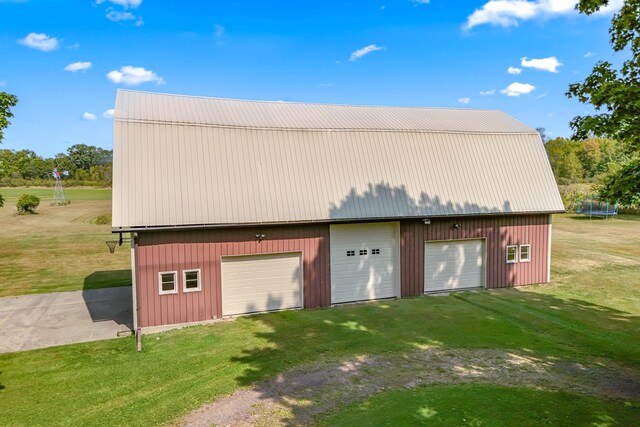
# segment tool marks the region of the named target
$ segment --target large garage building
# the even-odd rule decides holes
[[[504,287],[549,282],[552,213],[564,210],[539,133],[500,111],[457,109],[354,106],[248,101],[160,94],[119,90],[116,101],[114,127],[113,231],[132,235],[135,323],[141,327],[194,322],[263,311],[327,306],[358,301],[413,296],[450,290]]]

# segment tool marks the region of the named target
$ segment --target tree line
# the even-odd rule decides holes
[[[45,158],[38,155],[32,150],[20,150],[0,149],[0,186],[50,186],[55,182],[52,173],[55,168],[61,173],[61,177],[67,186],[111,186],[112,180],[112,150],[106,150],[99,147],[83,144],[75,144],[67,149],[66,153],[60,153],[51,158]]]

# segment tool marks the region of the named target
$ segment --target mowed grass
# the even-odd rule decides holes
[[[51,206],[53,188],[0,188],[0,193],[5,197],[5,206],[0,209],[0,291],[0,297],[34,293],[88,289],[102,287],[126,285],[130,283],[130,252],[126,244],[116,250],[115,254],[110,254],[104,241],[118,238],[111,233],[111,225],[97,225],[92,223],[95,218],[111,212],[111,189],[66,189],[65,194],[72,204],[65,206]],[[15,215],[14,207],[21,194],[34,194],[42,199],[36,215]]]
[[[454,426],[489,426],[501,427],[505,426],[534,427],[549,425],[556,426],[637,426],[640,404],[629,402],[604,402],[593,398],[562,393],[511,387],[501,387],[481,385],[462,385],[460,386],[439,386],[409,390],[393,391],[376,395],[367,401],[351,405],[325,420],[321,425],[330,426],[394,426],[421,425],[449,427]]]
[[[519,289],[459,293],[444,297],[421,297],[328,309],[293,311],[253,316],[230,321],[143,337],[143,351],[137,354],[133,338],[72,345],[0,356],[0,421],[9,425],[158,425],[175,422],[184,414],[201,405],[304,363],[339,360],[356,355],[402,354],[431,346],[443,348],[498,349],[526,354],[553,363],[567,361],[640,371],[640,250],[635,244],[640,238],[640,222],[633,217],[589,222],[561,216],[554,218],[553,284]],[[469,416],[469,425],[609,425],[640,425],[637,402],[605,401],[571,394],[507,388],[497,385],[472,385],[387,392],[333,414],[324,422],[335,425],[360,417],[374,420],[378,412],[367,412],[370,405],[394,408],[410,417],[391,420],[397,424],[423,422],[414,415],[441,420],[441,425],[463,425],[460,416]],[[505,413],[509,407],[518,417],[505,414],[492,424],[488,411],[492,408]],[[457,398],[455,409],[445,404]]]

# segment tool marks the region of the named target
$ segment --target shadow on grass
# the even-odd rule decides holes
[[[236,379],[240,386],[254,386],[262,399],[274,400],[291,411],[294,418],[280,421],[292,424],[304,424],[313,420],[314,414],[323,413],[327,404],[326,399],[314,400],[312,393],[306,397],[305,390],[315,390],[332,385],[328,383],[330,378],[350,377],[342,363],[328,363],[322,372],[306,376],[287,369],[305,362],[323,359],[337,361],[359,355],[405,354],[407,358],[416,351],[433,346],[441,348],[498,349],[539,360],[553,370],[581,369],[574,361],[597,363],[605,369],[615,370],[620,367],[637,372],[640,365],[640,317],[580,300],[562,300],[551,296],[513,290],[455,293],[445,297],[419,297],[378,303],[254,316],[247,320],[262,323],[270,331],[255,334],[269,344],[258,348],[249,349],[231,361],[246,364],[245,373]],[[612,396],[640,396],[640,382],[636,379],[626,383],[618,377],[594,379],[600,389]],[[341,396],[333,407],[364,397],[354,393],[346,396],[334,393]],[[480,368],[476,374],[479,381],[493,374]],[[262,381],[279,373],[277,392],[272,381]],[[466,364],[462,362],[458,369],[467,369]],[[540,386],[534,383],[523,386]]]
[[[113,321],[120,325],[126,325],[129,329],[133,329],[132,289],[131,288],[131,270],[112,270],[110,271],[97,271],[85,277],[82,295],[93,322]]]
[[[83,289],[85,290],[92,289],[104,288],[122,286],[131,286],[131,269],[124,269],[122,270],[96,271],[85,277]]]

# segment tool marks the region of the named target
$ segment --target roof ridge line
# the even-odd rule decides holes
[[[523,131],[483,131],[479,130],[471,131],[449,130],[427,129],[404,129],[382,128],[309,128],[287,127],[252,126],[240,125],[231,125],[204,123],[155,120],[131,119],[114,118],[114,122],[125,123],[154,124],[164,125],[193,126],[214,128],[231,129],[265,130],[286,131],[328,132],[383,132],[406,133],[428,133],[451,134],[472,134],[495,135],[538,135],[538,132],[534,131],[525,132]]]

